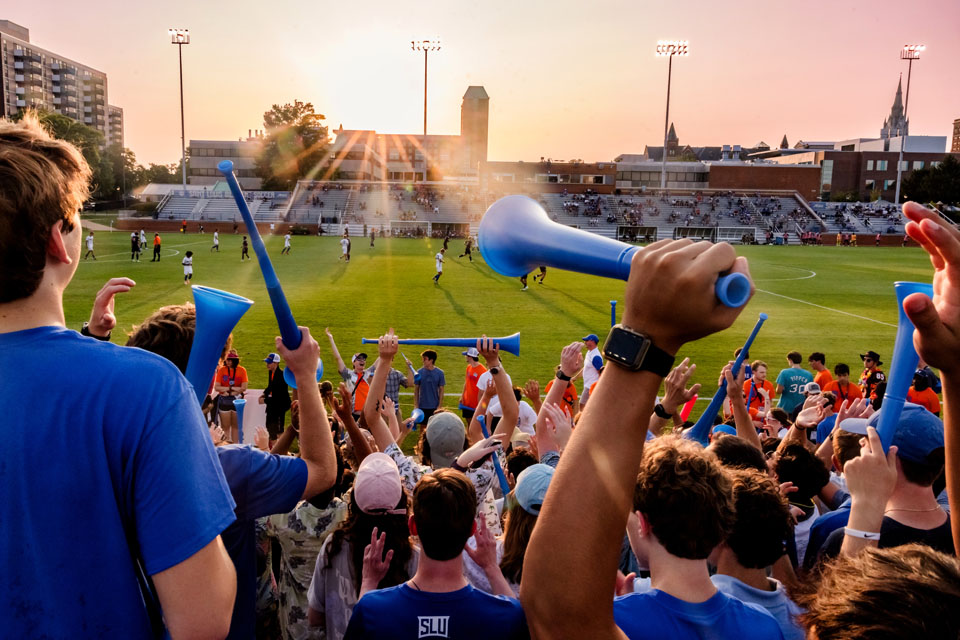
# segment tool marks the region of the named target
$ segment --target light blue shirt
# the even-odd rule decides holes
[[[778,401],[778,407],[784,409],[787,413],[791,413],[794,409],[804,401],[803,391],[806,384],[813,381],[814,377],[812,373],[803,369],[795,368],[792,367],[787,369],[782,370],[777,377],[776,384],[783,387],[783,391]]]
[[[777,580],[769,579],[777,588],[773,591],[767,591],[754,588],[731,576],[717,574],[712,576],[711,580],[718,590],[743,602],[757,605],[763,608],[777,620],[785,640],[804,640],[805,633],[801,625],[796,621],[795,617],[804,611],[788,597],[782,584]]]

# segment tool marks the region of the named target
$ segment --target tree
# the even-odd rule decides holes
[[[943,159],[938,166],[915,170],[902,180],[902,198],[920,202],[942,202],[950,204],[960,203],[960,163],[955,156],[949,155]]]
[[[312,103],[296,101],[282,105],[275,104],[264,115],[264,126],[267,132],[262,151],[257,159],[257,170],[265,189],[291,189],[298,179],[316,174],[326,163],[329,140],[327,127],[321,125],[326,116],[315,112]]]

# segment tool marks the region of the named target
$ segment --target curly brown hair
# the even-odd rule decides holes
[[[706,559],[714,548],[726,538],[733,525],[734,515],[731,477],[711,453],[692,441],[674,436],[664,436],[645,446],[634,494],[634,509],[645,515],[657,539],[672,556],[689,559]]]
[[[41,125],[36,113],[28,112],[18,123],[0,119],[0,304],[30,297],[39,287],[46,265],[47,247],[52,227],[62,221],[62,233],[70,233],[80,221],[78,213],[88,195],[91,171],[81,152],[71,144],[53,138]]]
[[[771,565],[785,553],[785,540],[792,534],[791,517],[786,499],[781,496],[778,485],[767,475],[752,469],[736,469],[731,471],[733,482],[732,489],[735,511],[734,525],[726,540],[726,544],[733,552],[739,564],[747,568],[764,568]]]
[[[179,305],[170,305],[162,307],[150,315],[141,323],[133,327],[128,336],[126,346],[137,347],[160,355],[173,363],[181,372],[185,373],[192,346],[196,323],[196,310],[193,304],[186,303]]]
[[[816,590],[801,596],[796,601],[807,610],[798,619],[821,640],[928,638],[960,638],[960,562],[956,557],[935,551],[925,545],[910,544],[886,549],[866,548],[854,557],[841,555],[827,565]]]

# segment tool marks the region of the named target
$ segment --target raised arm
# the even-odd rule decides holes
[[[472,444],[483,438],[482,428],[480,422],[481,417],[487,420],[487,408],[490,401],[496,393],[496,388],[493,380],[489,380],[482,391],[475,411],[468,426],[467,434],[469,443]]]
[[[335,396],[331,395],[334,410],[342,423],[351,440],[357,460],[358,464],[368,455],[373,451],[367,439],[360,430],[353,417],[352,412],[352,407],[351,396],[346,384],[341,382],[339,387],[340,399],[338,400]]]
[[[565,346],[561,351],[560,374],[570,379],[574,378],[583,366],[582,342],[578,341]],[[556,377],[555,380],[543,401],[544,404],[554,404],[559,406],[563,406],[563,397],[567,387],[569,380],[564,380]]]
[[[521,595],[532,636],[539,638],[592,638],[601,640],[626,637],[614,624],[612,594],[628,513],[632,510],[634,490],[650,413],[662,378],[651,371],[631,371],[611,362],[605,371],[603,384],[598,385],[559,463],[526,553]],[[727,244],[694,243],[684,240],[657,242],[634,253],[625,298],[623,325],[647,335],[654,345],[672,355],[685,343],[728,327],[741,311],[720,305],[713,291],[718,274],[734,270],[746,273],[746,262]],[[589,517],[584,517],[582,504],[594,505]]]
[[[861,440],[861,455],[848,461],[844,466],[844,474],[851,497],[851,509],[840,553],[852,557],[865,547],[878,547],[881,527],[887,502],[894,491],[897,480],[896,446],[891,446],[885,456],[877,430],[868,426],[866,437]]]
[[[329,339],[331,350],[337,364],[337,370],[342,376],[344,371],[349,372],[339,352],[332,334],[329,328],[325,328],[325,333]]]
[[[722,374],[727,383],[726,387],[733,411],[737,436],[745,440],[760,450],[762,449],[761,442],[743,396],[743,366],[735,379],[732,373],[732,362],[723,368]]]
[[[301,459],[307,464],[308,477],[302,498],[307,499],[330,488],[336,481],[336,456],[328,419],[315,378],[319,359],[319,347],[307,327],[300,327],[302,338],[301,346],[291,351],[284,346],[280,337],[276,337],[276,348],[294,374],[298,389],[300,428],[299,435]]]
[[[382,399],[385,391],[386,379],[398,349],[397,337],[391,328],[387,333],[378,339],[378,361],[374,375],[369,384],[370,388],[363,409],[363,413],[366,424],[375,438],[378,447],[382,452],[391,444],[395,442],[396,435],[391,433],[386,423],[381,416],[378,407],[378,400]]]
[[[701,386],[698,382],[688,389],[686,385],[696,370],[696,364],[690,364],[689,358],[684,358],[667,376],[664,381],[664,397],[661,404],[665,412],[676,417],[684,404],[698,393]],[[650,415],[649,426],[650,432],[657,436],[661,435],[665,425],[674,418],[661,418],[655,412]]]
[[[524,386],[523,391],[524,396],[529,400],[534,411],[539,412],[542,402],[540,392],[540,386],[538,381],[534,379],[529,379]]]
[[[497,427],[492,436],[502,435],[502,442],[509,442],[511,436],[518,423],[519,405],[514,393],[509,379],[499,359],[499,345],[494,343],[493,339],[484,336],[477,341],[477,348],[484,360],[487,368],[490,372],[496,388],[501,407],[502,415]]]
[[[219,535],[214,540],[192,556],[180,563],[152,576],[163,613],[164,622],[171,638],[212,638],[225,637],[229,631],[236,592],[236,571]]]

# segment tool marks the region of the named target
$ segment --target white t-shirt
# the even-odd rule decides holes
[[[213,236],[213,244],[218,246],[219,242],[219,238],[218,231],[214,231]]]
[[[182,264],[184,268],[184,275],[192,274],[192,263],[193,257],[184,257],[182,260]]]
[[[340,242],[343,254],[345,254],[348,252],[349,244],[349,240],[346,238],[342,238]]]
[[[86,237],[86,245],[88,250],[93,250],[94,246],[94,238],[91,234]]]
[[[437,272],[442,272],[443,258],[443,254],[439,253],[438,252],[435,256],[436,262],[436,268]]]
[[[584,362],[583,376],[584,386],[584,390],[588,390],[594,382],[598,380],[599,376],[599,372],[594,363],[594,358],[600,358],[600,362],[602,363],[602,355],[598,348],[595,348],[587,352]]]
[[[285,248],[290,246],[290,241],[291,237],[289,233],[284,236],[284,244]]]
[[[141,231],[140,234],[140,242],[145,244],[146,240],[146,237],[144,231]]]
[[[531,435],[535,435],[535,427],[537,418],[537,414],[529,404],[522,399],[519,403],[519,412],[517,428],[521,431]],[[488,412],[495,417],[502,417],[502,409],[498,397],[493,399],[488,407]]]
[[[492,374],[488,370],[479,377],[477,381],[477,387],[481,396],[492,378]],[[495,396],[491,402],[490,406],[492,407],[495,401],[499,405],[499,401]],[[509,385],[512,387],[512,380],[508,374],[506,374]]]

